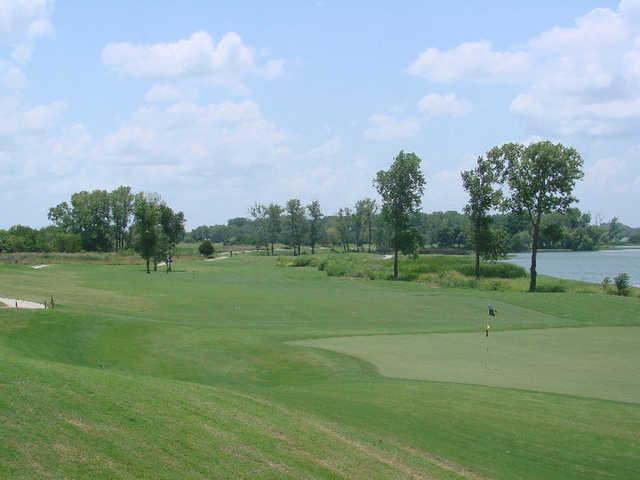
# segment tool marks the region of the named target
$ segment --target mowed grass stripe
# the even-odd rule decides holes
[[[489,338],[480,330],[476,333],[353,336],[302,341],[294,344],[333,350],[359,358],[374,364],[382,374],[391,377],[463,383],[558,393],[619,401],[640,403],[640,327],[597,327],[499,331],[499,322],[495,322]]]

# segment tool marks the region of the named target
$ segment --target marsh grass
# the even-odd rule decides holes
[[[490,291],[514,291],[523,292],[528,290],[528,276],[526,270],[519,266],[500,262],[482,262],[480,270],[481,274],[479,279],[475,279],[473,257],[465,255],[436,255],[428,254],[415,257],[403,256],[400,260],[400,280],[420,282],[432,287],[474,289]],[[293,267],[314,267],[332,277],[346,277],[373,280],[392,280],[392,261],[376,255],[361,253],[340,254],[302,255],[297,257],[283,256],[278,258],[278,265]],[[603,290],[597,285],[588,283],[545,276],[540,276],[537,290],[541,293],[577,293],[602,294]]]

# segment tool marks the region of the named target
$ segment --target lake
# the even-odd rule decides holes
[[[607,276],[612,278],[619,273],[625,272],[629,274],[633,285],[640,286],[640,248],[631,248],[627,249],[605,250],[587,252],[538,252],[537,269],[539,274],[568,279],[599,283]],[[507,261],[522,266],[528,271],[530,266],[530,252],[512,254]]]

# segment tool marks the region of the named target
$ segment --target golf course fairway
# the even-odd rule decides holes
[[[640,404],[638,400],[638,329],[640,325],[640,299],[595,293],[529,293],[429,287],[416,282],[370,281],[330,277],[314,268],[281,267],[273,257],[238,255],[221,262],[177,258],[172,273],[146,273],[142,264],[51,263],[49,268],[34,270],[28,265],[0,263],[0,296],[42,303],[54,295],[56,308],[43,310],[0,308],[0,478],[23,479],[177,479],[243,478],[248,479],[318,478],[335,479],[616,479],[640,479]],[[490,335],[488,365],[482,328],[489,302],[499,310]]]

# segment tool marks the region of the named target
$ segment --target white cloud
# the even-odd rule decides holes
[[[632,82],[637,82],[636,84],[640,87],[640,37],[636,39],[633,49],[624,55],[624,72],[626,79]]]
[[[33,48],[34,39],[54,34],[54,29],[50,18],[53,7],[53,0],[1,0],[0,5],[0,44],[5,43],[13,48],[11,58],[18,63],[24,63],[30,59]]]
[[[325,141],[320,145],[309,150],[304,156],[306,158],[312,160],[325,160],[330,159],[338,154],[342,151],[343,147],[343,142],[339,136],[333,136]]]
[[[120,74],[134,77],[170,80],[183,79],[194,79],[215,84],[225,85],[242,90],[247,90],[242,83],[243,77],[254,76],[266,78],[275,78],[283,73],[283,61],[279,59],[269,60],[260,64],[253,48],[245,44],[240,36],[233,32],[227,33],[216,43],[207,32],[199,31],[194,33],[188,38],[169,43],[161,43],[140,45],[124,42],[107,44],[102,51],[102,60],[104,64]]]
[[[160,84],[155,84],[149,89],[145,95],[145,100],[148,102],[153,103],[174,102],[184,99],[189,96],[181,89],[172,85]]]
[[[452,93],[446,94],[427,94],[419,101],[418,106],[419,110],[424,114],[430,117],[445,116],[463,116],[471,112],[472,108],[471,104],[466,100],[458,98],[456,94]]]
[[[511,81],[521,86],[522,90],[511,102],[510,111],[523,119],[531,134],[569,136],[636,135],[640,125],[640,0],[623,0],[617,9],[597,8],[577,18],[572,26],[556,26],[530,39],[524,48],[516,50],[494,51],[487,41],[464,43],[449,50],[427,49],[409,67],[410,73],[424,77],[432,81],[451,82],[463,80],[500,82]]]
[[[27,85],[27,81],[20,68],[8,62],[0,60],[0,86],[3,86],[10,90],[17,90],[25,88]]]
[[[558,54],[565,55],[569,53],[580,55],[592,55],[592,50],[599,52],[605,49],[618,47],[628,40],[631,34],[629,26],[622,14],[607,8],[597,8],[575,20],[575,25],[571,27],[555,27],[540,34],[529,42],[530,48],[538,55],[545,54]]]
[[[149,106],[141,108],[114,132],[106,136],[99,146],[98,155],[105,163],[128,166],[155,165],[170,165],[184,173],[189,171],[191,175],[211,175],[224,172],[226,168],[245,168],[277,162],[277,153],[286,138],[285,133],[264,117],[257,104],[250,101],[235,102],[227,101],[215,104],[200,105],[188,100],[163,107]]]
[[[54,125],[62,116],[67,106],[62,102],[55,102],[30,107],[23,104],[19,99],[12,97],[5,98],[0,98],[0,135],[16,135],[25,134],[42,131],[47,129]]]
[[[47,35],[53,33],[53,27],[50,20],[50,16],[53,5],[53,0],[3,0],[0,4],[0,37],[11,40],[24,36],[32,38]]]
[[[436,48],[430,48],[421,53],[407,69],[410,74],[420,76],[436,82],[447,82],[459,80],[486,81],[510,81],[514,79],[520,79],[530,68],[531,61],[529,55],[522,51],[494,51],[490,43],[485,41],[463,43],[453,49],[443,51]]]
[[[395,115],[375,113],[368,118],[368,126],[364,132],[364,138],[378,140],[394,140],[410,138],[416,135],[420,129],[420,124],[416,119],[410,118],[401,118]]]

